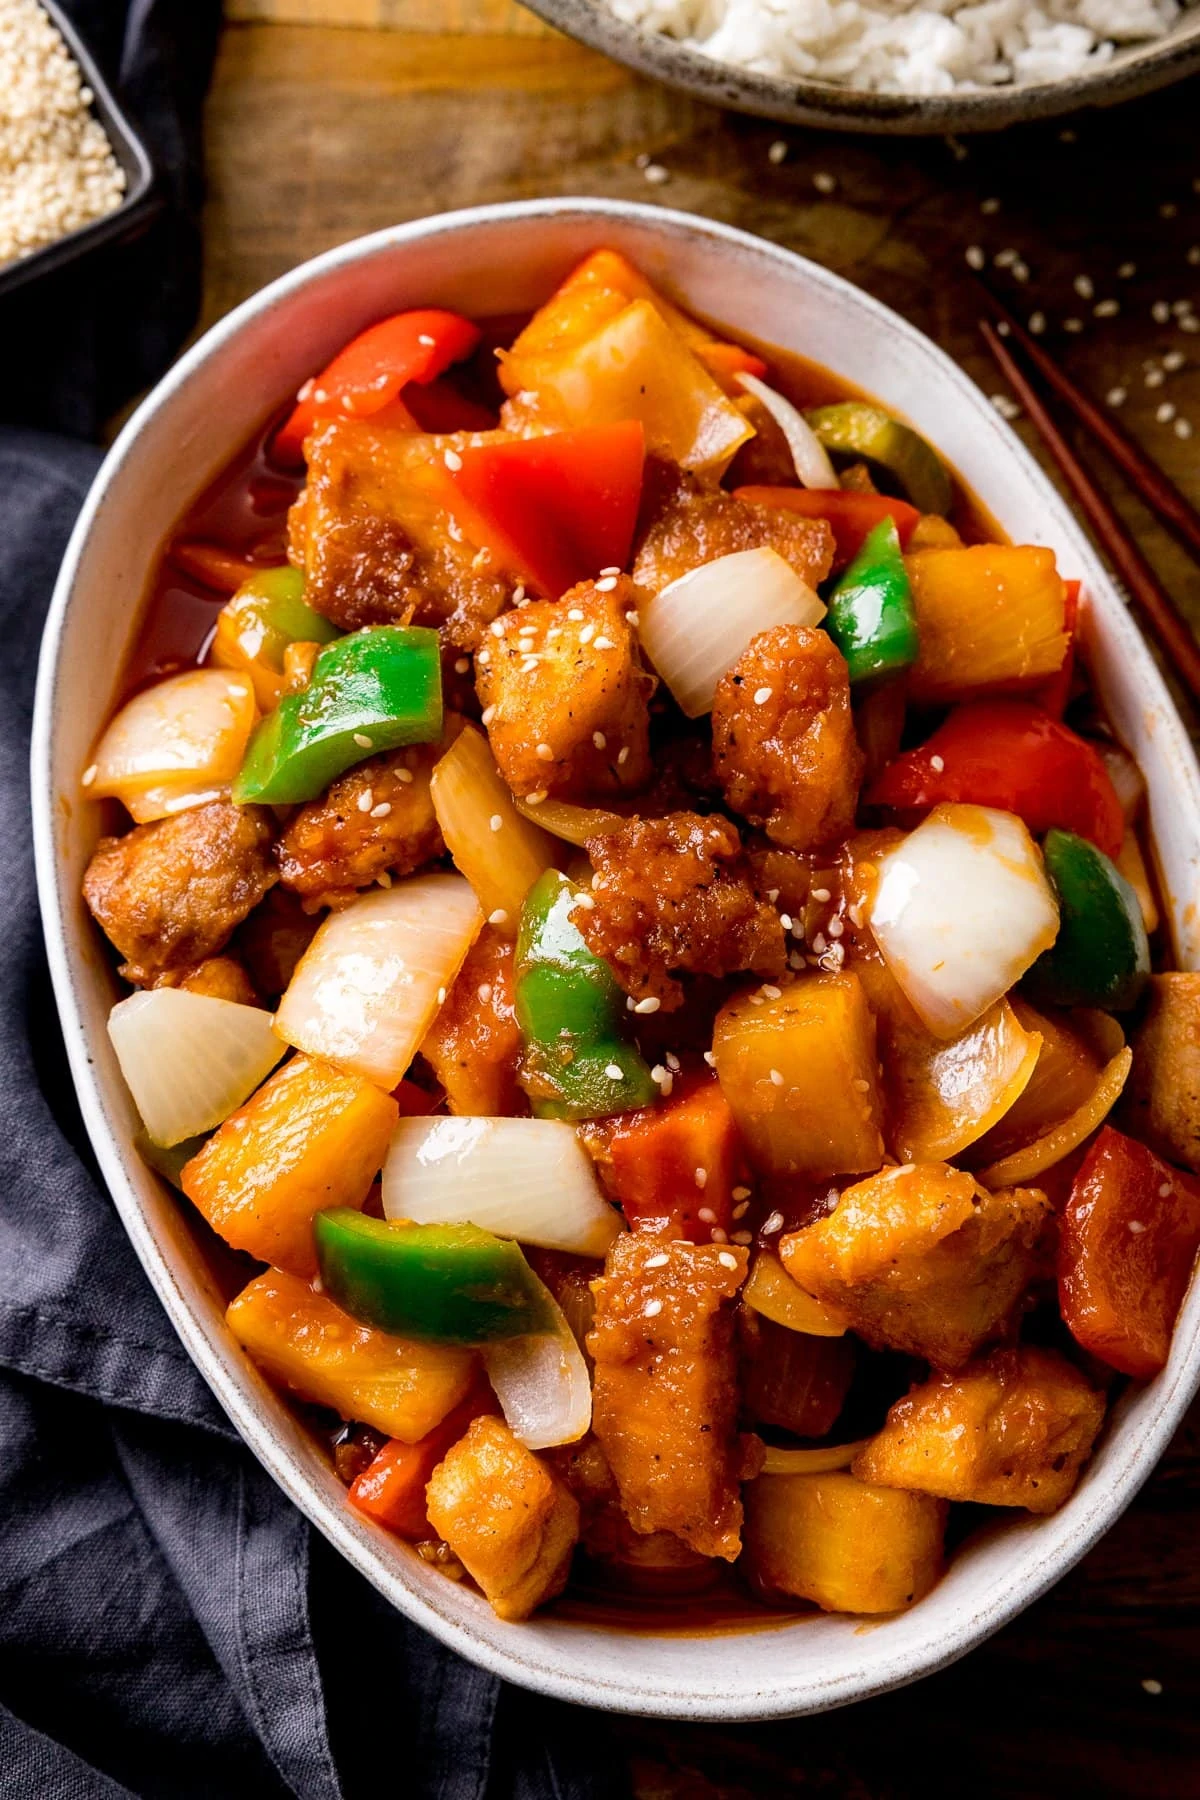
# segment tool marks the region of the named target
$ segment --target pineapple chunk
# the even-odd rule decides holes
[[[477,662],[477,686],[494,759],[513,793],[522,798],[537,792],[575,798],[612,794],[644,785],[650,774],[648,696],[651,684],[641,669],[626,612],[636,604],[636,591],[625,577],[602,593],[590,582],[580,584],[556,602],[539,602],[509,612],[495,623]]]
[[[1070,643],[1065,627],[1065,585],[1057,571],[1054,552],[1047,548],[982,544],[968,547],[924,550],[906,558],[920,638],[919,657],[910,675],[910,697],[921,702],[967,697],[980,690],[1042,680],[1059,671]]]
[[[1056,1511],[1072,1493],[1104,1418],[1105,1400],[1073,1365],[1056,1352],[1030,1346],[997,1351],[956,1375],[936,1374],[893,1405],[882,1430],[855,1459],[852,1471],[863,1480],[952,1500],[1021,1507],[1040,1515]]]
[[[848,1318],[851,1328],[873,1345],[904,1351],[944,1368],[961,1367],[981,1344],[1002,1331],[1033,1275],[1037,1246],[1050,1210],[1044,1194],[1035,1189],[984,1190],[971,1174],[937,1163],[888,1168],[845,1191],[832,1214],[782,1239],[779,1252],[786,1271],[801,1287]]]
[[[467,1569],[501,1619],[522,1620],[564,1588],[579,1530],[579,1504],[543,1461],[520,1443],[502,1420],[488,1415],[477,1419],[434,1471],[427,1488],[427,1509],[431,1525]]]
[[[873,1018],[860,982],[854,974],[804,975],[773,997],[757,992],[738,996],[725,1004],[714,1023],[713,1054],[722,1089],[755,1162],[767,1172],[819,1178],[877,1170],[884,1152]]]
[[[405,1443],[416,1443],[435,1427],[467,1396],[477,1372],[476,1354],[462,1348],[413,1342],[362,1324],[296,1276],[271,1270],[254,1279],[229,1306],[226,1316],[230,1330],[263,1372],[307,1401],[332,1408],[343,1418],[362,1422]]]
[[[947,1509],[944,1503],[925,1496],[869,1484],[841,1471],[821,1474],[762,1475],[746,1487],[745,1559],[752,1575],[766,1590],[810,1600],[826,1611],[871,1614],[895,1612],[924,1597],[935,1584],[942,1567],[942,1545]]]
[[[1160,1155],[1200,1174],[1200,972],[1173,972],[1152,977],[1147,1013],[1133,1040],[1133,1064],[1123,1107],[1124,1118],[1133,1132]]]
[[[277,1071],[243,1106],[233,1113],[185,1166],[181,1175],[182,1188],[211,1226],[233,1247],[299,1276],[310,1276],[317,1268],[311,1221],[317,1212],[337,1206],[361,1207],[380,1168],[399,1112],[396,1101],[362,1077],[299,1054]]]

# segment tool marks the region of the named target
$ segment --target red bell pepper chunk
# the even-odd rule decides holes
[[[1125,831],[1122,807],[1105,764],[1095,748],[1031,701],[1011,698],[966,703],[954,709],[926,743],[893,759],[864,793],[867,803],[906,812],[923,811],[946,801],[988,806],[1018,814],[1036,836],[1056,826],[1087,838],[1111,858],[1117,855]]]
[[[405,1077],[393,1091],[393,1096],[399,1104],[399,1117],[420,1117],[432,1115],[443,1105],[444,1097],[440,1090],[431,1092]]]
[[[454,363],[471,354],[480,340],[479,328],[458,314],[434,308],[400,313],[377,323],[352,340],[320,374],[306,382],[299,392],[296,407],[276,435],[270,450],[278,462],[295,463],[302,459],[304,440],[320,420],[336,417],[362,418],[378,414],[397,400],[407,383],[429,383]]]
[[[1038,692],[1035,697],[1044,710],[1057,719],[1061,719],[1071,696],[1074,673],[1081,583],[1076,579],[1065,583],[1063,630],[1068,634],[1068,648],[1061,667]]]
[[[482,1380],[477,1388],[436,1427],[416,1443],[409,1444],[397,1439],[390,1440],[349,1488],[349,1501],[361,1512],[412,1542],[435,1536],[426,1513],[426,1489],[433,1472],[476,1417],[499,1410],[490,1389]]]
[[[632,1229],[650,1230],[699,1242],[708,1241],[714,1227],[728,1233],[732,1226],[733,1191],[741,1172],[740,1139],[726,1099],[715,1078],[682,1078],[667,1101],[619,1116],[610,1135],[606,1175],[609,1188],[619,1202]]]
[[[489,549],[502,567],[544,596],[556,599],[571,587],[607,567],[623,568],[628,559],[639,507],[645,453],[643,424],[633,420],[462,449],[446,490],[448,501],[471,541]]]
[[[1115,1369],[1145,1379],[1161,1371],[1168,1359],[1173,1328],[1189,1283],[1200,1238],[1200,1182],[1159,1159],[1144,1145],[1106,1126],[1097,1138],[1078,1173],[1060,1220],[1058,1265],[1061,1314],[1078,1343]]]
[[[825,490],[749,485],[734,489],[734,497],[752,503],[787,510],[804,517],[827,519],[835,539],[835,570],[849,564],[857,554],[869,533],[882,519],[890,517],[895,522],[902,548],[906,548],[921,515],[917,508],[904,501],[887,496],[846,490]]]

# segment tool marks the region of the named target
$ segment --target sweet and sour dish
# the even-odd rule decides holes
[[[482,324],[436,308],[386,317],[347,344],[196,505],[166,550],[119,705],[81,780],[112,818],[86,873],[83,894],[132,991],[112,1008],[110,1038],[143,1123],[141,1150],[238,1256],[229,1331],[323,1431],[351,1505],[517,1621],[574,1584],[687,1610],[722,1580],[754,1607],[887,1614],[922,1599],[980,1507],[1053,1513],[1081,1479],[1119,1382],[1163,1368],[1200,1236],[1200,975],[1172,971],[1141,831],[1143,781],[1097,707],[1077,645],[1080,593],[1048,548],[1007,545],[910,426],[798,359],[763,357],[682,313],[617,253],[598,249],[526,320]]]

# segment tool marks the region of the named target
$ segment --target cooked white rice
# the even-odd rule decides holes
[[[1108,62],[1119,45],[1164,37],[1192,0],[985,0],[966,6],[954,0],[718,0],[606,0],[613,13],[623,21],[662,33],[720,61],[769,76],[818,79],[874,91],[932,95],[965,89],[1052,82],[1088,72]]]

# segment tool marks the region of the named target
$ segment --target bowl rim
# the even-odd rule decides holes
[[[880,93],[808,77],[774,77],[711,58],[690,44],[618,19],[601,0],[521,0],[528,9],[567,36],[640,73],[708,103],[784,123],[871,134],[931,135],[993,131],[1014,123],[1058,117],[1083,107],[1114,105],[1182,79],[1200,68],[1200,16],[1184,14],[1163,38],[1121,47],[1114,60],[1085,75],[939,95]]]
[[[594,223],[626,221],[744,258],[765,258],[868,309],[886,329],[940,362],[948,385],[978,409],[981,392],[937,344],[874,297],[790,250],[727,225],[642,203],[570,197],[484,205],[408,222],[340,245],[290,271],[243,302],[192,346],[132,414],[101,467],[69,541],[47,617],[38,672],[31,743],[33,826],[37,885],[51,977],[84,1123],[121,1221],[184,1346],[250,1449],[292,1500],[352,1565],[408,1617],[480,1667],[550,1697],[643,1716],[732,1722],[803,1716],[877,1695],[944,1668],[1022,1612],[1068,1571],[1112,1525],[1156,1464],[1200,1382],[1200,1311],[1189,1352],[1159,1377],[1158,1405],[1150,1425],[1110,1475],[1078,1491],[1064,1511],[1039,1521],[1019,1581],[992,1580],[984,1598],[964,1606],[953,1631],[919,1637],[920,1608],[903,1616],[915,1625],[872,1673],[785,1679],[733,1696],[655,1685],[653,1676],[599,1683],[580,1657],[573,1661],[510,1625],[497,1644],[439,1610],[414,1587],[385,1567],[365,1524],[352,1518],[339,1492],[336,1506],[303,1468],[281,1425],[266,1433],[244,1386],[245,1352],[221,1343],[189,1293],[148,1218],[124,1163],[135,1155],[107,1114],[104,1085],[90,1054],[81,1005],[88,973],[77,966],[78,896],[58,879],[52,758],[60,658],[74,590],[94,523],[143,428],[253,319],[340,269],[404,245],[493,225],[549,219]],[[1162,678],[1131,622],[1120,619],[1118,629],[1155,692],[1192,815],[1200,822],[1200,767]],[[1080,560],[1089,582],[1119,602],[1113,585],[1050,481],[1012,432],[996,417],[997,442],[1024,467],[1047,508],[1080,542]]]

